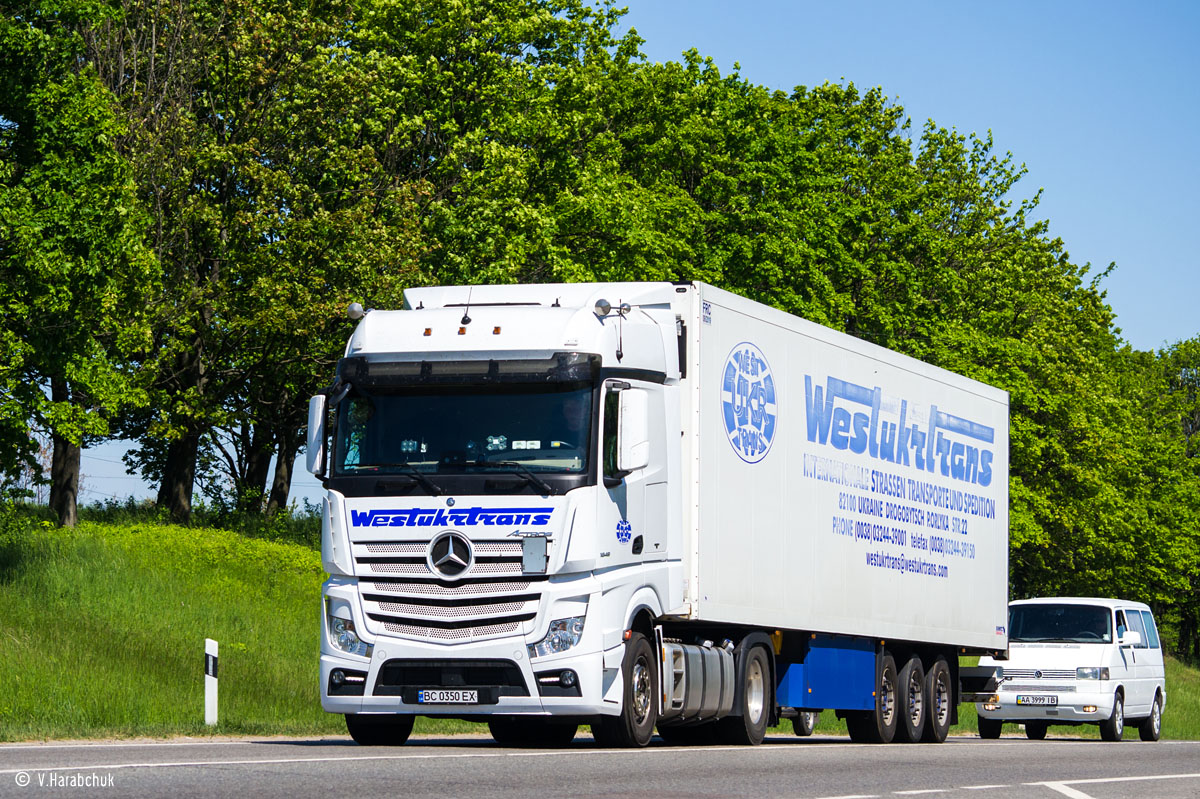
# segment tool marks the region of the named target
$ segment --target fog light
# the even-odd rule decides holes
[[[341,687],[345,682],[345,673],[340,669],[335,669],[330,674],[330,681],[333,687],[336,688]]]
[[[984,710],[989,711],[997,711],[1001,708],[999,704],[984,703],[983,706]]]
[[[1087,713],[1096,712],[1098,708],[1093,705],[1083,705],[1083,711]]]
[[[560,683],[563,687],[570,688],[576,685],[577,680],[577,676],[575,672],[571,670],[563,670],[559,676]]]

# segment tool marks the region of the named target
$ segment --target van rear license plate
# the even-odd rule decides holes
[[[1057,696],[1051,695],[1017,695],[1016,699],[1017,705],[1041,705],[1056,706],[1058,702]]]
[[[445,690],[429,689],[417,691],[417,701],[421,704],[477,704],[479,700],[477,690]]]

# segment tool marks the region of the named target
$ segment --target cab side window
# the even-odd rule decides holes
[[[1153,617],[1151,611],[1141,611],[1147,635],[1147,644],[1149,648],[1156,649],[1160,648],[1160,642]]]
[[[621,476],[617,463],[618,426],[619,392],[610,388],[605,394],[603,409],[603,470],[604,476],[608,482],[619,481]]]
[[[1127,614],[1130,630],[1139,633],[1141,641],[1135,648],[1148,648],[1148,637],[1142,619],[1141,613],[1137,610],[1130,610]]]

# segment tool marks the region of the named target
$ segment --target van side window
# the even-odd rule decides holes
[[[1140,611],[1144,620],[1147,636],[1148,647],[1154,649],[1160,648],[1160,642],[1153,617],[1151,611]]]
[[[1118,639],[1129,629],[1125,619],[1124,611],[1118,609],[1115,614],[1117,635]]]
[[[1137,644],[1135,648],[1148,648],[1148,637],[1142,619],[1141,613],[1137,610],[1130,610],[1127,615],[1131,631],[1138,632],[1141,638],[1141,643]]]

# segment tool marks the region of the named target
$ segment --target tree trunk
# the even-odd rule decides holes
[[[156,505],[167,510],[171,519],[176,522],[185,523],[190,519],[191,508],[200,433],[190,432],[183,437],[170,442]]]
[[[267,508],[267,516],[288,507],[293,465],[299,448],[299,436],[297,430],[291,430],[280,434],[275,465],[275,471]]]
[[[266,492],[266,483],[270,470],[274,436],[270,434],[268,425],[254,424],[251,440],[246,456],[246,466],[244,482],[238,489],[237,503],[240,510],[251,512],[261,512],[263,499]]]
[[[77,501],[81,456],[81,447],[55,431],[53,435],[53,448],[51,470],[50,508],[57,514],[60,526],[73,527],[78,523]],[[51,382],[52,401],[57,402],[69,402],[69,391],[66,381],[55,377]]]

